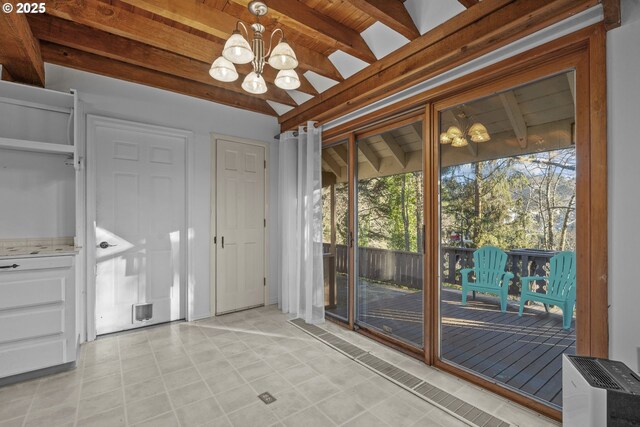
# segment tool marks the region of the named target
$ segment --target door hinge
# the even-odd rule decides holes
[[[263,278],[263,286],[267,287],[266,286],[266,278]]]

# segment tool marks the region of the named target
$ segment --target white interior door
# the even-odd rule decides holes
[[[264,250],[265,226],[265,147],[222,140],[218,140],[216,148],[216,308],[217,314],[263,305],[265,298],[265,254]]]
[[[185,270],[184,256],[186,249],[185,218],[186,206],[185,191],[186,187],[185,138],[151,131],[144,125],[114,123],[112,127],[102,124],[95,127],[96,181],[96,332],[101,334],[184,318]],[[144,322],[135,319],[134,304],[152,303],[152,317]]]

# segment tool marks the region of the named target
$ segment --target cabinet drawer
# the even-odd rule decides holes
[[[0,377],[4,377],[57,365],[64,363],[65,345],[64,337],[53,341],[43,342],[10,348],[0,348]]]
[[[40,274],[27,273],[17,274],[9,276],[0,277],[0,310],[60,302],[64,302],[65,296],[66,275],[63,272],[58,274],[52,273],[46,275]]]
[[[62,268],[70,268],[74,263],[74,256],[51,256],[49,257],[12,258],[0,260],[0,267],[10,267],[8,268],[0,268],[0,278],[6,274],[10,274],[16,272],[31,270],[53,269]]]
[[[64,331],[64,310],[62,306],[43,309],[32,309],[6,313],[0,316],[0,344],[13,341],[41,337],[63,333]]]

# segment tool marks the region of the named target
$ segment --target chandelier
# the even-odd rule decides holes
[[[480,143],[489,141],[491,138],[486,127],[482,123],[477,122],[467,126],[468,121],[467,116],[461,112],[458,115],[458,122],[460,127],[454,125],[449,127],[446,132],[442,132],[439,138],[441,144],[450,144],[454,147],[463,147],[468,145],[467,136],[475,143]],[[461,126],[464,129],[460,129]]]
[[[297,89],[300,85],[300,80],[294,69],[299,65],[295,53],[286,40],[282,29],[276,28],[271,32],[268,49],[265,53],[265,44],[263,36],[265,28],[259,21],[261,16],[267,15],[268,8],[263,1],[251,1],[248,5],[248,9],[256,18],[256,22],[250,25],[254,35],[249,44],[249,32],[246,25],[241,21],[237,21],[236,28],[225,44],[221,56],[214,61],[209,72],[214,79],[224,82],[233,82],[239,77],[234,65],[252,63],[253,70],[245,78],[241,87],[246,91],[253,94],[263,94],[268,90],[263,75],[264,66],[268,63],[272,68],[279,70],[275,79],[276,87],[287,90]],[[280,39],[277,45],[272,49],[274,36],[278,33],[280,34]],[[244,30],[244,37],[240,29]]]

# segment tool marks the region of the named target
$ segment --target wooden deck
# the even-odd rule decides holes
[[[569,331],[562,328],[562,316],[558,313],[547,313],[542,309],[526,308],[523,316],[518,318],[516,301],[510,303],[506,313],[500,313],[498,298],[478,295],[475,301],[470,296],[466,306],[462,306],[460,292],[443,287],[442,292],[442,358],[448,361],[558,407],[562,406],[561,379],[562,353],[575,354],[575,334],[574,323]],[[387,286],[366,282],[367,301],[359,304],[357,321],[422,348],[422,292],[406,292]],[[338,278],[338,307],[327,311],[346,317],[346,282],[341,286]]]

